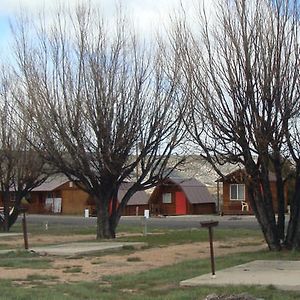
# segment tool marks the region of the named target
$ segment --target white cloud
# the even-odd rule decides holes
[[[195,7],[204,1],[205,7],[213,7],[213,0],[161,0],[157,1],[153,0],[119,0],[120,3],[130,15],[141,31],[142,30],[149,30],[149,28],[153,28],[162,24],[168,22],[170,14],[180,7],[180,2],[182,4],[188,14],[193,14],[195,11]],[[98,7],[103,8],[104,13],[109,15],[113,14],[117,2],[113,0],[55,0],[48,1],[44,0],[9,0],[9,1],[0,1],[0,13],[3,15],[7,15],[13,18],[20,10],[25,11],[34,15],[38,12],[44,9],[46,12],[50,12],[62,4],[68,7],[75,7],[80,3],[90,3]]]
[[[6,1],[0,0],[0,31],[4,23],[8,21],[7,17],[13,20],[17,17],[20,12],[29,13],[33,20],[42,11],[45,13],[46,23],[50,24],[54,22],[53,12],[61,5],[71,8],[75,8],[80,3],[91,3],[92,6],[99,7],[104,16],[109,20],[113,20],[112,16],[115,14],[117,4],[120,3],[125,13],[133,22],[137,31],[141,37],[144,36],[151,36],[158,30],[163,31],[167,28],[170,21],[170,16],[179,11],[181,3],[184,8],[187,15],[191,21],[198,6],[204,4],[208,11],[214,10],[214,0],[129,0],[119,0],[119,2],[112,0],[27,0],[10,0]],[[6,34],[0,39],[0,46],[8,44],[7,41],[10,37]]]

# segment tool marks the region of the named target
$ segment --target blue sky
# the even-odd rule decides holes
[[[9,15],[0,13],[0,49],[2,49],[3,44],[5,44],[7,40],[8,40],[10,36],[9,19]]]
[[[113,14],[117,2],[113,0],[50,0],[46,1],[40,0],[0,0],[0,50],[2,54],[10,51],[12,38],[9,26],[9,20],[13,22],[20,12],[20,11],[29,13],[33,19],[42,8],[49,14],[58,4],[62,4],[74,7],[79,3],[86,3],[90,2],[94,5],[102,7],[105,14]],[[121,4],[126,10],[135,24],[141,35],[152,33],[163,24],[167,23],[171,13],[179,6],[180,0],[119,0]],[[203,2],[211,6],[212,0],[181,0],[182,3],[188,13],[195,11],[195,3]]]

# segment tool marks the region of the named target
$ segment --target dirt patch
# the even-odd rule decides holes
[[[80,235],[72,235],[66,236],[64,235],[58,236],[43,234],[45,235],[29,235],[29,241],[30,245],[29,246],[35,245],[56,244],[68,242],[84,241],[95,240],[95,235],[88,235],[84,234]],[[4,243],[8,246],[12,246],[15,248],[20,248],[24,247],[24,243],[23,236],[11,236],[13,237],[6,238]]]
[[[209,257],[209,246],[207,242],[178,245],[174,245],[160,248],[154,248],[143,250],[137,250],[128,255],[114,254],[109,254],[99,257],[89,256],[75,259],[58,257],[51,257],[53,268],[40,270],[36,269],[23,269],[0,268],[0,279],[24,280],[30,275],[36,275],[43,274],[57,277],[56,281],[63,282],[92,281],[101,281],[103,276],[130,273],[135,273],[181,262],[187,260],[199,259]],[[225,242],[215,242],[215,255],[220,256],[233,253],[257,251],[266,248],[265,242],[252,238],[235,239]],[[66,237],[57,237],[52,240],[56,242],[61,238],[61,242],[67,242]],[[88,236],[80,236],[76,235],[76,241],[81,240],[88,239]],[[78,269],[81,268],[81,272],[66,272],[66,270]],[[38,237],[35,241],[43,243],[44,237]],[[48,238],[46,243],[50,243]]]

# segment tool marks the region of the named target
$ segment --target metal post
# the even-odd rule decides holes
[[[22,226],[23,230],[24,242],[24,247],[27,251],[29,247],[28,246],[28,239],[27,228],[26,219],[25,210],[23,210]]]
[[[144,236],[147,236],[147,219],[148,218],[144,217]]]
[[[204,222],[200,222],[201,226],[204,227],[208,228],[209,235],[210,251],[211,265],[212,277],[215,278],[215,263],[214,258],[213,241],[213,227],[217,226],[218,225],[218,221],[206,221]]]
[[[211,265],[211,267],[212,275],[215,276],[215,265],[214,258],[213,241],[213,232],[212,227],[208,227],[209,233],[210,249]]]

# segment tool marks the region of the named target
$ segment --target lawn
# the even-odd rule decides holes
[[[268,299],[300,299],[300,293],[280,291],[271,286],[266,287],[254,286],[201,287],[183,288],[179,286],[180,281],[210,272],[210,259],[188,260],[168,266],[161,267],[134,274],[107,276],[102,277],[101,281],[77,282],[62,283],[58,281],[58,277],[47,274],[47,270],[52,268],[51,263],[53,258],[39,256],[35,254],[19,251],[19,252],[0,255],[0,266],[11,268],[24,268],[34,268],[42,270],[39,274],[30,275],[24,280],[0,280],[0,299],[44,299],[48,300],[61,299],[106,299],[110,300],[121,299],[131,299],[136,300],[141,299],[203,299],[209,294],[215,293],[220,295],[231,294],[247,293],[259,298]],[[207,242],[208,238],[207,229],[187,230],[165,230],[154,231],[146,236],[139,235],[119,238],[119,240],[148,242],[149,247],[166,247],[170,245],[193,243],[202,241]],[[277,253],[265,251],[260,251],[252,253],[238,253],[216,258],[216,264],[217,270],[259,259],[273,259],[300,260],[300,252],[283,252]],[[32,236],[43,234],[51,236],[60,235],[93,234],[95,229],[64,226],[59,228],[55,226],[49,227],[47,231],[41,226],[28,226]],[[238,237],[249,238],[256,240],[263,240],[260,231],[254,230],[237,230],[216,229],[214,237],[214,241],[227,241]],[[81,265],[73,265],[73,267],[65,267],[65,273],[80,277]],[[141,233],[140,228],[119,227],[119,233]],[[138,255],[127,259],[129,263],[135,264],[139,262]],[[101,264],[101,256],[94,255],[95,265]],[[122,254],[127,255],[132,252],[132,249],[124,249]]]
[[[208,232],[206,228],[180,230],[164,229],[151,229],[145,237],[143,234],[143,229],[139,226],[124,226],[120,225],[117,234],[121,236],[117,239],[118,241],[139,242],[143,242],[147,243],[149,247],[158,247],[167,246],[173,244],[180,244],[200,242],[204,242],[208,241]],[[40,235],[52,237],[55,237],[83,235],[89,236],[86,241],[94,241],[96,236],[95,234],[96,230],[96,226],[50,225],[46,231],[44,224],[28,224],[29,240],[29,246],[36,246],[33,237]],[[264,240],[260,230],[242,229],[237,229],[233,230],[227,229],[218,229],[214,233],[214,241],[224,241],[243,236],[246,240],[247,237],[254,237],[258,240]],[[12,232],[22,232],[20,224],[15,224],[11,231]],[[10,249],[11,247],[4,242],[0,244],[0,249]]]
[[[137,242],[143,242],[148,243],[149,247],[157,247],[166,246],[172,244],[180,244],[200,242],[208,242],[208,229],[193,229],[191,230],[166,230],[163,232],[159,232],[147,235],[148,236],[136,236],[120,238],[118,240],[124,241]],[[214,237],[214,241],[224,241],[243,236],[244,238],[251,237],[257,238],[259,240],[263,239],[261,232],[258,230],[238,229],[236,230],[223,229],[215,230]]]
[[[0,288],[1,290],[0,299],[46,299],[50,300],[59,299],[126,299],[144,299],[202,299],[209,294],[215,293],[220,295],[246,293],[265,299],[300,299],[300,293],[282,291],[278,290],[271,286],[266,287],[254,286],[230,286],[214,288],[209,287],[183,288],[179,287],[179,281],[209,272],[210,268],[210,261],[207,259],[199,260],[187,261],[170,266],[147,271],[137,274],[129,274],[125,276],[105,276],[101,282],[87,282],[63,284],[48,284],[44,283],[55,279],[45,275],[28,277],[23,286],[16,282],[5,280],[0,281]],[[245,253],[216,258],[216,264],[218,269],[224,268],[258,259],[300,259],[300,254],[283,252],[279,253],[272,253],[265,251],[261,251],[256,253]]]

